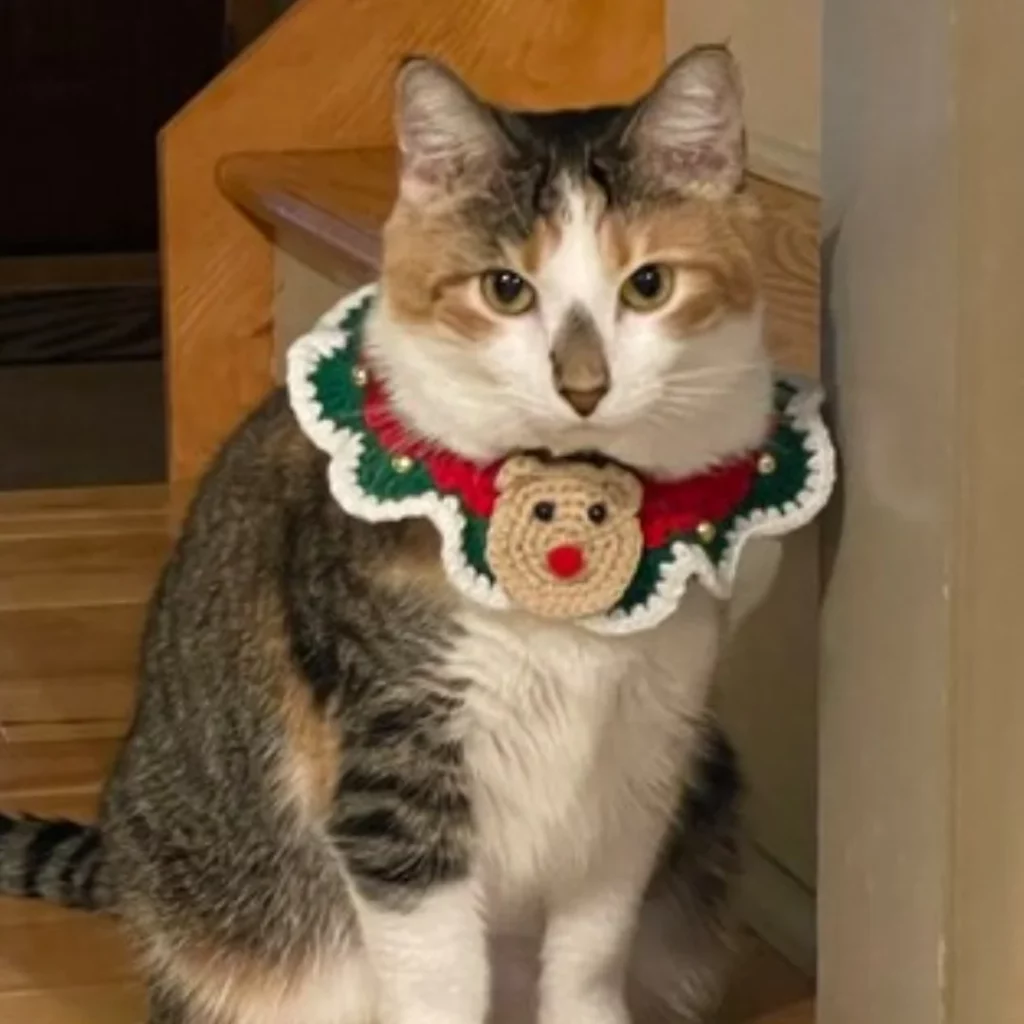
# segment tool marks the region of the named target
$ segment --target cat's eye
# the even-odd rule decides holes
[[[674,288],[674,274],[671,267],[653,263],[644,265],[635,270],[623,284],[620,291],[620,296],[623,304],[633,310],[641,312],[651,312],[665,305],[672,295]]]
[[[513,271],[505,269],[496,269],[485,272],[481,278],[481,293],[487,304],[498,313],[508,316],[516,316],[526,313],[534,307],[536,300],[536,293],[532,286],[520,275]]]

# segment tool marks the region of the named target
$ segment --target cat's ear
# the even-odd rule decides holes
[[[403,184],[410,178],[422,185],[449,183],[454,177],[494,165],[500,157],[507,142],[490,108],[471,91],[454,72],[438,62],[423,56],[405,59],[398,73],[396,94],[396,128],[402,160]]]
[[[745,157],[745,134],[743,116],[743,91],[737,63],[725,46],[703,46],[686,53],[671,64],[650,92],[638,105],[622,136],[635,159],[652,174],[683,191],[725,195],[736,190],[743,180]]]

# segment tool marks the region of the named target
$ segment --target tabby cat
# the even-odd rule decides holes
[[[154,596],[143,643],[141,691],[129,736],[105,792],[99,826],[0,817],[0,890],[115,913],[134,940],[149,985],[150,1024],[480,1024],[494,1020],[611,1024],[703,1021],[719,1000],[730,941],[728,888],[736,867],[737,774],[730,748],[705,708],[721,632],[721,605],[694,582],[668,622],[620,637],[471,603],[442,574],[437,533],[425,520],[375,525],[344,514],[328,488],[326,457],[301,433],[284,392],[272,394],[230,439],[207,474]],[[396,81],[401,188],[385,231],[379,295],[365,329],[366,351],[404,424],[433,444],[482,463],[518,451],[591,452],[650,476],[686,477],[756,445],[765,435],[772,395],[754,256],[758,213],[744,189],[744,138],[737,71],[727,51],[709,46],[678,59],[643,98],[626,107],[527,114],[486,104],[445,67],[423,57],[406,60]]]

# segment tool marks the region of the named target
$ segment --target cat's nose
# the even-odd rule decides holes
[[[555,386],[557,391],[579,416],[585,418],[592,415],[609,390],[611,376],[600,332],[590,313],[581,306],[572,306],[558,331],[551,353],[551,359]]]
[[[601,386],[587,389],[561,388],[560,393],[565,400],[581,417],[586,418],[592,415],[609,390],[606,384]]]

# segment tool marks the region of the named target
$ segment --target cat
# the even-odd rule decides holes
[[[228,441],[205,476],[155,593],[143,637],[140,694],[129,733],[104,793],[97,827],[0,816],[0,890],[115,913],[133,940],[148,984],[150,1024],[481,1024],[492,1019],[564,1024],[674,1024],[706,1020],[721,998],[733,934],[730,888],[738,867],[737,830],[742,785],[733,751],[706,706],[723,626],[721,604],[694,582],[668,622],[625,636],[596,635],[575,625],[472,605],[443,576],[436,531],[424,521],[373,524],[345,515],[328,489],[326,457],[305,438],[282,391],[271,394]],[[773,393],[756,265],[758,210],[745,188],[741,84],[734,60],[725,48],[701,47],[674,61],[647,94],[628,106],[529,114],[491,106],[434,59],[410,57],[398,71],[396,112],[401,164],[398,198],[384,230],[380,293],[364,330],[367,353],[404,423],[431,443],[481,463],[530,449],[558,456],[586,450],[650,476],[686,477],[754,447],[765,437]]]

